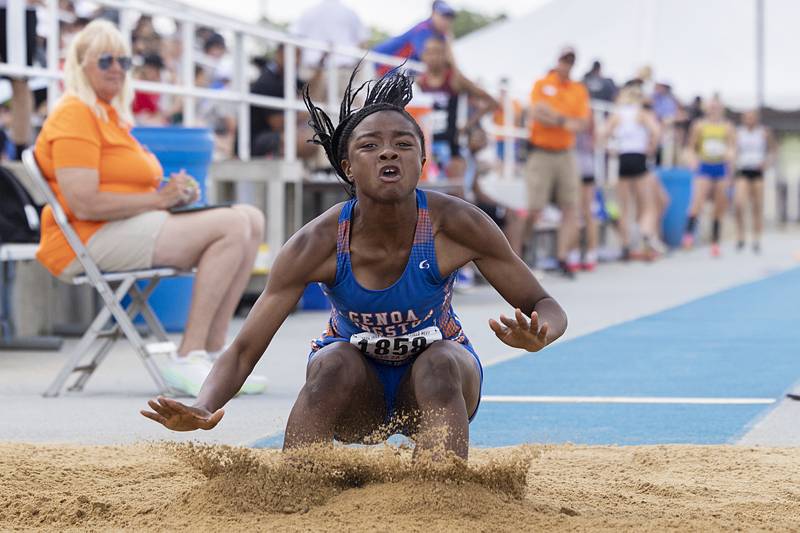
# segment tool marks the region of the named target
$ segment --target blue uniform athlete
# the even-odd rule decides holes
[[[395,70],[368,87],[363,108],[351,109],[356,92],[348,86],[337,126],[306,96],[316,142],[322,145],[332,166],[349,190],[353,199],[330,209],[297,232],[278,253],[266,289],[253,308],[237,338],[216,363],[193,406],[162,397],[148,403],[153,410],[141,413],[173,430],[212,429],[223,416],[222,406],[234,396],[309,283],[320,282],[332,301],[332,313],[325,332],[312,342],[305,384],[296,401],[286,426],[285,448],[332,441],[366,442],[398,432],[414,437],[417,451],[446,451],[467,458],[469,422],[479,407],[482,376],[481,364],[451,306],[454,274],[471,260],[514,310],[514,316],[489,320],[490,329],[508,346],[536,352],[563,334],[567,316],[555,300],[548,295],[511,248],[500,229],[479,209],[457,198],[417,189],[425,152],[421,129],[403,107],[410,101],[412,79]]]

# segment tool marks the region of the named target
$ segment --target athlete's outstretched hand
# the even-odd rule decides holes
[[[144,410],[140,411],[142,415],[163,425],[169,429],[176,431],[190,431],[198,429],[210,430],[216,426],[224,415],[224,410],[220,409],[213,413],[205,409],[189,406],[175,400],[160,396],[155,400],[149,400],[148,404],[154,412]]]
[[[546,346],[548,342],[548,323],[543,323],[540,328],[537,311],[531,312],[530,321],[518,307],[515,311],[515,318],[509,318],[501,314],[499,323],[496,319],[489,319],[489,325],[499,339],[509,346],[526,350],[530,352],[535,352],[540,350]]]

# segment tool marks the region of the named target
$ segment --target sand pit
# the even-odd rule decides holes
[[[443,469],[421,468],[411,463],[409,450],[392,448],[318,450],[286,459],[280,452],[226,447],[161,444],[107,447],[0,444],[0,530],[42,529],[53,530],[118,530],[122,528],[152,531],[352,530],[381,531],[401,530],[460,531],[671,529],[700,531],[742,529],[793,530],[800,524],[800,450],[709,446],[597,447],[567,446],[538,446],[472,451],[469,466]]]

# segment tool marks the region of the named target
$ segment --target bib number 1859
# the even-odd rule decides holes
[[[350,340],[351,344],[357,346],[361,352],[374,358],[389,361],[400,361],[420,353],[433,342],[442,339],[441,331],[434,326],[400,337],[386,337],[373,333],[366,332],[353,335]]]

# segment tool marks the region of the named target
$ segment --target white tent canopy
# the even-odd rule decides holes
[[[578,56],[573,78],[581,78],[595,58],[602,62],[604,73],[619,83],[632,78],[643,64],[652,66],[655,80],[669,82],[678,96],[686,102],[695,95],[707,97],[718,91],[727,104],[740,109],[755,106],[757,102],[756,29],[756,0],[553,0],[529,14],[494,24],[456,41],[454,49],[459,66],[467,75],[492,87],[503,77],[509,77],[512,93],[526,98],[534,80],[540,77],[554,64],[558,50],[565,44],[574,45]],[[781,109],[800,109],[800,28],[800,0],[764,0],[764,84],[766,105]]]

